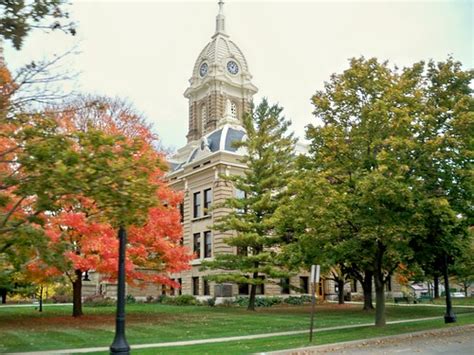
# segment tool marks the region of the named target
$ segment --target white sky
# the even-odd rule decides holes
[[[228,0],[224,8],[227,32],[242,50],[247,59],[254,83],[259,89],[255,102],[266,96],[272,104],[277,102],[285,108],[284,114],[293,121],[293,128],[299,137],[303,137],[305,125],[314,122],[310,98],[334,72],[342,72],[348,65],[347,59],[355,56],[376,57],[401,66],[428,59],[443,60],[450,54],[463,63],[465,68],[472,68],[474,63],[473,5],[471,1],[270,1],[248,1]],[[83,1],[74,1],[70,9],[71,19],[78,23],[78,36],[72,37],[59,33],[47,35],[37,32],[27,38],[23,48],[19,53],[6,44],[5,59],[12,70],[28,62],[61,54],[77,44],[80,53],[69,59],[72,70],[81,72],[73,84],[83,92],[126,97],[152,122],[164,145],[175,149],[185,145],[188,119],[188,102],[182,95],[187,87],[195,60],[214,32],[218,8],[217,1]]]

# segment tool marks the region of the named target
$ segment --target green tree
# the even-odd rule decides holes
[[[426,66],[426,72],[419,84],[422,95],[413,126],[413,133],[415,145],[413,149],[411,169],[418,182],[419,213],[423,215],[425,233],[419,238],[413,240],[413,247],[416,253],[416,258],[426,275],[437,278],[442,274],[445,267],[445,257],[458,268],[460,264],[457,259],[463,260],[465,252],[469,250],[469,243],[466,244],[468,228],[473,222],[473,208],[472,204],[473,180],[472,168],[474,125],[474,101],[471,86],[474,75],[474,70],[463,70],[461,63],[449,58],[444,62],[437,63],[430,61]]]
[[[284,204],[280,205],[275,215],[277,223],[278,233],[291,235],[291,242],[283,247],[284,259],[292,269],[303,269],[308,270],[313,263],[321,265],[324,277],[333,280],[338,284],[339,291],[338,295],[339,303],[343,304],[343,286],[349,278],[357,279],[362,284],[364,293],[364,310],[373,309],[372,302],[372,266],[369,261],[362,257],[366,247],[357,237],[357,229],[353,224],[354,217],[346,203],[349,196],[344,190],[336,188],[334,181],[323,173],[315,175],[315,167],[311,153],[309,156],[300,156],[297,170],[288,187],[288,194],[292,197]]]
[[[410,129],[413,106],[417,98],[417,85],[423,68],[421,63],[402,70],[390,69],[387,63],[380,63],[375,59],[351,59],[349,69],[338,75],[334,74],[323,90],[317,92],[312,99],[315,108],[314,115],[323,122],[322,126],[308,126],[307,137],[311,142],[306,174],[314,174],[319,183],[314,189],[319,190],[320,211],[313,216],[319,221],[312,238],[323,245],[329,245],[333,255],[338,256],[335,260],[358,272],[363,271],[373,272],[376,295],[376,311],[375,324],[382,327],[385,323],[385,285],[401,262],[407,262],[411,257],[410,240],[417,232],[418,224],[413,189],[415,182],[409,173],[410,148],[413,144]]]
[[[235,189],[242,192],[242,196],[227,199],[224,206],[232,210],[214,225],[213,229],[224,232],[231,231],[234,235],[224,240],[227,244],[237,248],[237,254],[224,254],[216,255],[215,260],[203,264],[205,268],[217,269],[223,272],[209,278],[218,282],[230,282],[250,285],[249,310],[255,310],[255,298],[258,286],[273,280],[287,277],[288,273],[282,269],[283,263],[278,257],[280,247],[287,242],[285,236],[276,233],[273,216],[279,205],[283,203],[286,193],[286,188],[294,169],[295,140],[292,134],[287,133],[291,123],[281,116],[282,108],[276,105],[270,106],[265,99],[253,110],[253,114],[244,115],[243,124],[247,134],[247,138],[236,145],[247,150],[241,161],[247,166],[242,175],[228,176],[223,178],[233,183]]]
[[[474,239],[472,235],[470,239],[466,244],[465,248],[460,256],[455,259],[452,269],[456,282],[461,285],[465,293],[465,297],[469,297],[468,290],[474,283]]]

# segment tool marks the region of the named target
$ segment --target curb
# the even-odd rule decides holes
[[[456,326],[447,328],[426,330],[409,333],[387,336],[342,342],[306,347],[275,351],[273,352],[257,353],[259,355],[294,355],[303,354],[308,355],[314,353],[328,351],[334,351],[341,350],[345,352],[350,352],[350,348],[354,346],[362,345],[366,346],[375,345],[382,341],[391,340],[400,340],[419,337],[427,334],[438,335],[442,335],[447,332],[460,331],[471,329],[474,330],[474,325],[470,324],[468,325]]]

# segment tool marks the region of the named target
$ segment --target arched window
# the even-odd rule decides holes
[[[230,110],[231,116],[233,119],[237,119],[237,107],[235,103],[233,102],[231,102],[231,108]]]
[[[201,108],[201,118],[203,126],[206,124],[207,120],[207,110],[206,105],[203,105]]]

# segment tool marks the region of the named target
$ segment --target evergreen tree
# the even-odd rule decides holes
[[[286,242],[285,237],[275,233],[274,213],[286,197],[286,187],[294,170],[295,138],[287,132],[290,124],[281,114],[282,108],[277,105],[270,106],[265,99],[254,110],[252,114],[244,115],[243,124],[248,137],[235,145],[245,148],[246,152],[241,161],[248,167],[241,175],[222,177],[226,180],[232,182],[239,196],[231,197],[225,201],[224,206],[231,209],[229,213],[218,221],[212,228],[224,232],[233,230],[234,236],[225,239],[227,244],[237,248],[237,253],[216,255],[215,260],[203,263],[203,268],[219,269],[224,272],[208,277],[218,282],[230,282],[250,285],[249,310],[254,310],[257,286],[289,276],[282,268],[282,263],[278,256],[281,245]]]

